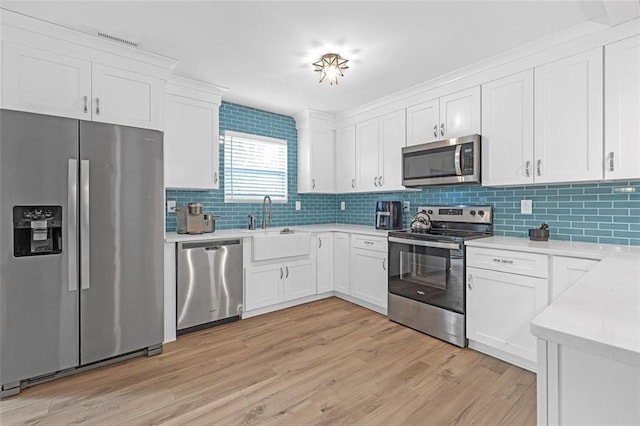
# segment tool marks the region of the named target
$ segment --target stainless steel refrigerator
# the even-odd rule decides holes
[[[0,381],[3,397],[19,392],[20,387],[42,378],[119,356],[138,352],[152,354],[161,352],[163,337],[163,161],[162,132],[6,110],[0,110]]]

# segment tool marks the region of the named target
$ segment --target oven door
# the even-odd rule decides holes
[[[408,298],[462,314],[465,312],[465,291],[464,246],[463,242],[420,240],[406,239],[394,237],[389,237],[389,254],[388,287],[389,293]]]

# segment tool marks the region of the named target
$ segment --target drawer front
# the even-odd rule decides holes
[[[475,267],[494,271],[511,273],[535,277],[544,278],[548,277],[548,255],[532,253],[471,247],[467,249],[467,266]]]
[[[377,251],[383,252],[387,253],[387,242],[386,238],[374,237],[363,235],[354,234],[352,237],[352,247],[357,248],[362,248]]]

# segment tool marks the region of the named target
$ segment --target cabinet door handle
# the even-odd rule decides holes
[[[526,177],[530,177],[530,162],[528,159],[525,164],[525,173]]]
[[[373,245],[373,242],[369,241],[364,241],[364,244],[367,245]]]
[[[445,132],[445,126],[443,122],[440,127],[440,130],[441,136],[444,136]]]
[[[84,100],[84,104],[83,111],[84,113],[88,113],[88,96],[85,95],[83,98]]]
[[[386,258],[384,258],[382,262],[382,266],[383,270],[386,270]]]
[[[384,186],[383,185],[383,176],[379,176],[378,179],[379,188],[380,187]]]
[[[493,262],[497,263],[506,264],[513,264],[514,262],[513,260],[501,259],[497,258],[493,258]]]
[[[322,241],[319,237],[318,242],[318,248],[321,248],[322,246]]]
[[[312,189],[315,189],[316,184],[315,179],[312,179]]]
[[[609,155],[609,171],[613,172],[614,170],[614,152],[610,152]]]
[[[470,274],[467,280],[467,285],[469,290],[473,290],[473,276],[471,275]]]
[[[214,183],[217,184],[218,182],[218,172],[214,172]]]
[[[352,179],[351,184],[351,186],[354,190],[355,188],[355,179],[356,178]]]
[[[434,125],[433,132],[435,138],[436,136],[437,138],[438,134],[437,128],[439,127],[436,125],[438,124]]]
[[[378,187],[377,177],[374,177],[374,186]]]
[[[288,267],[285,267],[286,271],[286,275],[285,278],[288,278],[289,274],[289,270]]]
[[[100,113],[100,98],[98,97],[96,97],[96,115],[99,115]]]
[[[537,176],[541,176],[541,165],[542,161],[539,159],[537,160],[537,164],[536,168],[537,166],[536,172],[537,170]]]
[[[280,279],[284,278],[283,277],[283,269],[281,266],[280,271]]]

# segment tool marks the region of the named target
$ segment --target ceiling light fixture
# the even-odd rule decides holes
[[[346,64],[349,60],[343,59],[340,55],[333,53],[327,53],[322,56],[321,59],[312,64],[316,67],[314,71],[322,73],[319,83],[321,83],[326,80],[332,85],[334,84],[338,85],[338,77],[343,77],[344,75],[343,71],[349,68]]]

